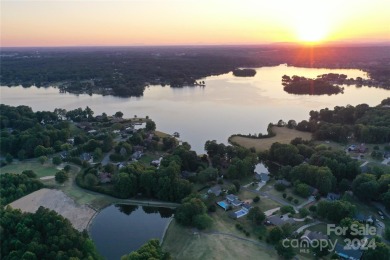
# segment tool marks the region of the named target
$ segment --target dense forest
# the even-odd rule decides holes
[[[39,180],[35,178],[35,173],[29,170],[26,170],[21,174],[5,173],[0,175],[0,202],[1,200],[0,206],[3,206],[28,194],[35,191],[40,189],[43,187],[43,183]]]
[[[1,240],[1,259],[7,260],[22,259],[92,259],[102,259],[98,254],[92,241],[90,240],[86,231],[81,233],[73,228],[70,222],[55,212],[41,207],[34,213],[21,213],[21,211],[1,207],[0,212]]]
[[[375,107],[371,107],[366,104],[360,104],[356,106],[349,105],[345,107],[341,106],[336,106],[333,111],[327,108],[317,111],[310,111],[310,116],[309,120],[304,120],[298,123],[296,127],[297,130],[312,132],[315,139],[320,140],[330,140],[338,142],[347,142],[350,138],[362,143],[383,143],[390,142],[390,110],[388,106],[390,98],[387,98],[381,102],[381,104]]]
[[[390,58],[388,47],[339,47],[335,46],[317,47],[286,46],[280,45],[269,45],[265,46],[165,47],[132,47],[96,48],[3,48],[0,58],[2,69],[0,79],[2,85],[11,86],[21,85],[25,87],[59,85],[63,91],[75,93],[89,93],[110,94],[120,96],[142,96],[145,86],[156,84],[168,85],[172,87],[193,86],[197,80],[208,76],[226,73],[240,67],[249,67],[272,66],[286,63],[293,66],[307,67],[346,68],[356,68],[366,70],[373,80],[374,85],[385,88],[390,88],[389,70],[388,66]]]

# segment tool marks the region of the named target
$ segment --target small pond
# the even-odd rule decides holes
[[[122,256],[136,250],[149,240],[154,238],[161,239],[165,229],[169,221],[173,216],[173,210],[168,208],[158,207],[151,207],[131,205],[118,204],[112,205],[104,209],[96,215],[90,227],[90,235],[96,246],[98,251],[105,259],[112,260],[118,260]]]

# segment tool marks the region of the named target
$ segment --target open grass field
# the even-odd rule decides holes
[[[61,190],[62,191],[71,198],[79,205],[88,205],[97,210],[104,208],[112,203],[118,199],[106,195],[91,191],[81,188],[75,183],[75,179],[77,174],[80,170],[79,166],[72,165],[69,174],[69,180],[64,183],[65,184],[60,184],[56,183],[54,179],[47,180],[43,180],[43,183],[49,187]]]
[[[38,178],[48,176],[53,176],[58,170],[53,164],[49,163],[49,162],[42,165],[38,161],[34,159],[35,160],[31,160],[19,162],[14,162],[1,168],[0,169],[0,173],[19,173],[19,174],[26,170],[32,170],[37,174]]]
[[[194,232],[190,229],[182,227],[174,221],[172,221],[168,229],[162,245],[163,249],[170,252],[174,259],[184,259],[182,260],[197,259],[278,259],[278,257],[274,250],[265,248],[259,245],[250,242],[227,236],[218,234],[207,234]]]
[[[273,126],[272,131],[277,135],[269,138],[260,139],[256,139],[236,136],[231,138],[232,142],[237,144],[246,148],[250,148],[254,147],[258,152],[268,150],[274,142],[277,142],[287,144],[291,142],[295,138],[299,137],[304,140],[308,140],[312,139],[311,133],[298,131],[294,129],[290,129],[286,127],[279,127]]]
[[[159,137],[162,138],[172,136],[168,134],[160,131],[155,130],[157,131],[154,131],[154,134]]]

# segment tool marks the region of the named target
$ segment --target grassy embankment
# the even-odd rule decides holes
[[[281,127],[273,126],[271,129],[276,135],[273,137],[258,139],[246,137],[236,136],[230,138],[229,141],[249,149],[250,148],[254,147],[257,152],[262,151],[268,150],[274,142],[277,142],[287,144],[291,142],[295,138],[299,137],[305,140],[310,140],[312,137],[311,133],[299,131],[294,129],[290,129],[286,127]]]

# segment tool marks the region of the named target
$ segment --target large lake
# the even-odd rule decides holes
[[[168,208],[144,207],[139,206],[118,204],[119,205],[112,205],[100,211],[94,219],[90,227],[90,235],[96,246],[98,251],[105,259],[112,260],[120,259],[124,255],[136,250],[148,241],[155,238],[161,240],[164,231],[170,219],[173,215],[173,210]]]
[[[88,106],[94,110],[96,115],[106,112],[109,116],[121,110],[126,118],[136,115],[140,117],[148,116],[155,121],[159,130],[169,133],[179,132],[182,140],[190,143],[193,149],[199,153],[203,153],[205,140],[215,140],[226,143],[228,138],[231,134],[240,133],[244,134],[265,133],[268,123],[276,122],[280,119],[286,120],[293,119],[297,121],[308,119],[310,110],[318,110],[325,107],[332,108],[336,106],[355,105],[362,103],[377,105],[382,100],[390,95],[390,91],[377,88],[346,86],[343,94],[328,96],[292,95],[284,92],[281,82],[281,77],[285,74],[291,76],[296,75],[314,78],[318,75],[328,73],[342,73],[354,78],[359,77],[367,78],[364,72],[357,70],[299,68],[282,65],[278,66],[258,68],[256,76],[251,78],[236,78],[231,73],[204,78],[207,87],[193,87],[175,88],[156,86],[147,87],[142,98],[122,98],[110,96],[92,95],[75,95],[67,93],[61,93],[55,88],[45,88],[1,87],[1,103],[11,105],[29,105],[35,110],[53,110],[60,107],[69,110]]]

